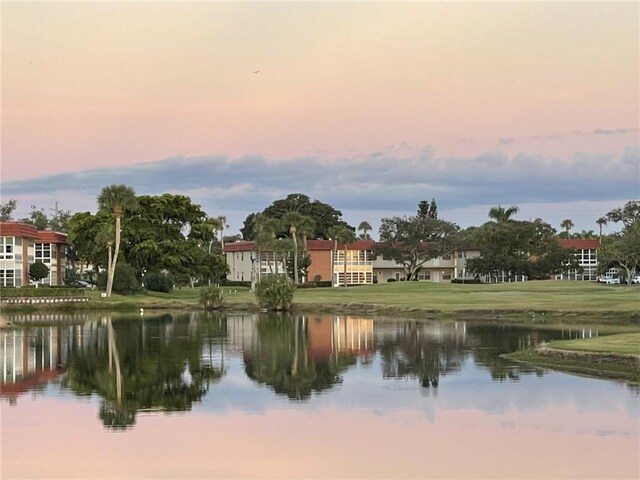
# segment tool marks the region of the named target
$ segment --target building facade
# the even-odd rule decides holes
[[[360,285],[405,280],[406,274],[401,264],[375,253],[376,242],[372,240],[359,240],[347,245],[345,258],[345,246],[330,240],[307,240],[306,249],[311,261],[305,281],[331,281],[333,286],[346,285]],[[235,281],[257,281],[265,275],[277,272],[282,273],[286,271],[286,267],[281,261],[275,262],[272,252],[257,252],[255,243],[248,240],[225,244],[224,252],[230,271],[227,279]],[[480,251],[476,248],[466,248],[442,257],[429,260],[419,269],[417,281],[449,282],[455,279],[471,279],[474,277],[467,271],[466,264],[468,259],[480,256]]]
[[[598,250],[600,246],[600,241],[596,239],[559,239],[558,241],[561,247],[567,249],[573,249],[579,265],[581,267],[580,270],[571,269],[556,276],[557,279],[581,280],[588,281],[597,281],[598,254]]]
[[[46,285],[63,285],[66,262],[66,255],[67,235],[49,230],[38,230],[35,226],[19,222],[0,222],[0,286],[7,287],[19,287],[29,285],[29,266],[36,262],[41,262],[49,268],[49,276],[43,280],[39,283]]]

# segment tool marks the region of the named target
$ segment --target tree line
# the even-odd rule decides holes
[[[249,240],[255,242],[258,255],[265,259],[272,273],[286,273],[296,285],[304,279],[311,260],[305,248],[307,239],[332,239],[346,251],[346,246],[358,239],[371,239],[371,225],[366,221],[359,223],[357,231],[342,218],[342,211],[298,192],[275,201],[261,212],[250,213],[245,219],[239,235],[225,237],[226,218],[219,216],[210,216],[187,196],[170,194],[137,196],[132,188],[125,185],[111,185],[103,188],[97,198],[98,212],[72,213],[62,210],[48,217],[44,210],[32,206],[29,217],[19,220],[40,227],[69,233],[71,270],[75,271],[75,261],[82,259],[104,271],[106,291],[110,296],[116,276],[116,269],[125,270],[138,279],[161,272],[169,273],[174,283],[183,285],[219,283],[229,271],[223,253],[224,241]],[[474,247],[480,250],[481,257],[466,260],[466,269],[473,274],[487,276],[543,278],[580,267],[571,250],[560,248],[557,238],[595,238],[593,230],[570,234],[574,223],[568,219],[561,223],[561,233],[540,218],[530,221],[515,220],[518,206],[490,208],[487,223],[463,229],[439,216],[436,200],[418,202],[416,215],[383,217],[373,253],[395,261],[404,268],[406,281],[416,279],[421,269],[429,260],[453,254],[457,249]],[[596,220],[602,245],[599,255],[601,268],[620,267],[629,279],[640,266],[640,201],[630,201],[622,207],[612,210]],[[0,221],[11,220],[17,201],[11,200],[0,206]],[[608,235],[602,235],[602,227],[609,223],[622,223],[622,231]]]

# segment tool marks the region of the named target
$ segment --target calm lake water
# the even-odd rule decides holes
[[[599,335],[598,330],[542,330],[468,322],[442,323],[346,316],[314,315],[292,317],[188,314],[124,317],[87,315],[74,317],[25,317],[29,327],[0,331],[1,373],[1,478],[128,478],[603,478],[640,478],[640,394],[638,388],[621,382],[592,379],[524,367],[502,359],[498,355],[554,339]]]

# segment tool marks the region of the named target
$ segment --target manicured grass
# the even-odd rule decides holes
[[[352,302],[377,305],[391,305],[450,312],[486,310],[527,310],[569,312],[638,312],[640,308],[640,287],[607,285],[584,282],[550,281],[531,281],[525,282],[494,284],[461,284],[414,282],[396,282],[369,286],[309,289],[297,290],[294,299],[295,304],[347,304]]]
[[[585,282],[551,281],[530,281],[498,284],[461,284],[418,282],[399,282],[343,288],[345,287],[298,289],[295,293],[293,303],[301,307],[322,305],[326,306],[351,304],[381,306],[391,306],[442,312],[511,311],[588,312],[611,312],[638,313],[640,309],[640,286],[605,285]],[[110,299],[102,299],[99,291],[88,292],[92,299],[116,304],[120,302],[153,304],[166,302],[181,305],[197,305],[199,298],[199,289],[183,288],[174,290],[170,293],[148,292],[130,296],[113,295]],[[225,302],[246,304],[255,303],[254,295],[246,288],[238,287],[223,287]]]
[[[547,348],[563,350],[591,352],[602,352],[626,355],[640,355],[640,333],[627,333],[625,334],[609,335],[600,337],[571,340],[556,341],[549,344]]]
[[[640,383],[640,333],[626,333],[582,339],[555,341],[536,349],[513,352],[502,356],[515,361],[532,364],[537,366],[566,371],[582,375],[620,379],[635,383]]]

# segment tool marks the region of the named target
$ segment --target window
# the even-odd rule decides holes
[[[11,260],[9,259],[14,259],[14,253],[15,241],[14,237],[0,237],[0,259]]]
[[[0,269],[0,286],[4,286],[11,287],[15,286],[15,273],[13,269]]]
[[[45,264],[51,263],[51,244],[47,243],[35,243],[35,262],[39,261]]]

